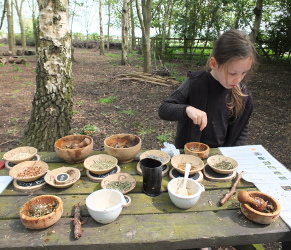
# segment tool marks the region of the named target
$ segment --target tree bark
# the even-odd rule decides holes
[[[7,16],[8,32],[8,43],[9,51],[13,52],[11,53],[13,54],[15,53],[14,44],[14,37],[13,22],[12,7],[11,0],[7,0],[6,3]]]
[[[30,145],[35,147],[39,150],[46,151],[52,151],[54,148],[54,143],[57,139],[67,135],[70,130],[72,117],[73,101],[73,88],[71,54],[71,39],[69,27],[69,15],[68,0],[61,0],[57,1],[51,0],[38,0],[39,9],[37,46],[38,48],[38,56],[36,72],[36,90],[34,96],[31,115],[24,139],[22,141],[22,145]]]
[[[133,50],[136,50],[136,43],[135,28],[134,18],[133,11],[133,2],[130,2],[130,13],[131,29],[131,46]]]
[[[263,0],[257,0],[256,5],[256,7],[254,9],[255,19],[253,27],[251,32],[249,36],[250,36],[250,39],[254,44],[259,33],[260,26],[262,18],[263,6]]]
[[[99,0],[99,11],[100,27],[100,55],[105,55],[104,37],[103,26],[103,0]]]
[[[123,0],[122,17],[122,52],[121,61],[121,65],[127,65],[129,64],[128,59],[129,39],[129,0]]]
[[[148,74],[151,70],[152,65],[151,64],[151,52],[150,47],[151,49],[150,42],[150,29],[152,17],[151,15],[152,7],[152,0],[142,0],[142,4],[141,5],[142,11],[140,11],[140,7],[139,0],[136,0],[136,5],[138,16],[140,22],[142,33],[142,47],[144,58],[144,67],[143,71]]]
[[[20,29],[21,33],[21,40],[22,48],[23,50],[27,50],[26,39],[24,25],[22,14],[22,8],[24,0],[21,0],[20,5],[19,5],[17,0],[14,0],[15,5],[15,9],[16,9],[19,20]]]

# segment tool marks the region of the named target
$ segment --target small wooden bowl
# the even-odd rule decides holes
[[[62,167],[49,171],[48,171],[44,178],[46,183],[54,187],[59,188],[66,188],[72,186],[75,182],[79,180],[81,176],[80,170],[76,168],[70,167]],[[56,176],[57,176],[64,173],[69,175],[69,179],[64,183],[63,182],[61,183],[57,181],[56,180]]]
[[[93,149],[93,140],[90,136],[84,135],[68,135],[57,140],[54,145],[55,152],[63,159],[68,163],[72,164],[84,162],[85,158],[89,156]],[[78,147],[85,139],[90,143],[83,146]]]
[[[3,155],[3,159],[9,162],[11,162],[15,164],[17,164],[24,161],[30,161],[37,153],[37,149],[33,147],[27,146],[23,146],[25,147],[18,147],[7,152]]]
[[[87,158],[84,162],[84,167],[91,172],[95,174],[104,174],[109,172],[116,166],[118,161],[117,158],[107,154],[100,154],[98,155],[94,155]],[[103,165],[105,164],[106,169],[98,169],[98,165],[102,167],[102,163]]]
[[[104,189],[115,189],[119,191],[124,194],[125,194],[131,191],[136,185],[136,181],[134,177],[129,174],[125,173],[115,173],[117,174],[110,175],[104,178],[101,183],[101,187]],[[120,189],[114,187],[110,187],[109,184],[111,185],[112,183],[110,182],[116,182],[114,183],[123,182],[129,182],[128,184],[128,188],[124,190],[120,190]]]
[[[9,170],[9,175],[15,179],[21,181],[26,182],[30,182],[34,181],[38,179],[42,176],[46,174],[48,170],[48,166],[45,162],[41,161],[26,161],[19,163]]]
[[[174,169],[183,174],[185,174],[185,169],[186,163],[190,163],[192,165],[191,168],[189,175],[191,175],[203,170],[204,166],[204,164],[202,160],[198,157],[193,155],[179,154],[181,155],[176,155],[171,158],[171,163]],[[182,164],[184,168],[181,168],[180,164]],[[192,169],[194,165],[195,167],[196,168]]]
[[[141,148],[142,141],[138,136],[131,134],[116,134],[106,138],[104,141],[104,148],[107,153],[117,158],[119,163],[126,163],[131,162],[134,158],[139,152]]]
[[[234,159],[233,158],[221,155],[216,155],[209,157],[207,160],[207,164],[216,172],[222,174],[229,174],[235,171],[238,167],[238,162]],[[224,161],[230,163],[234,167],[230,169],[221,169],[216,167],[216,165]]]
[[[240,203],[240,207],[243,214],[250,220],[260,224],[270,224],[278,219],[279,215],[280,215],[281,207],[278,201],[271,196],[265,193],[263,193],[259,191],[250,191],[248,192],[251,197],[259,197],[272,204],[275,210],[271,213],[260,212],[252,208],[249,204],[245,203]]]
[[[197,156],[202,159],[208,157],[210,150],[209,146],[205,144],[198,142],[189,142],[184,145],[184,150],[185,154],[193,155]]]
[[[162,165],[165,165],[169,163],[171,158],[169,154],[160,150],[150,150],[143,152],[140,156],[140,160],[144,159],[145,158],[150,158],[158,160],[162,162]]]
[[[22,223],[26,228],[33,229],[37,230],[46,228],[51,226],[57,222],[61,218],[63,211],[63,204],[62,200],[58,197],[53,195],[42,195],[33,198],[25,203],[20,209],[19,215]],[[44,208],[51,206],[52,204],[54,207],[51,213],[47,214],[45,213]],[[44,215],[40,215],[43,213]]]

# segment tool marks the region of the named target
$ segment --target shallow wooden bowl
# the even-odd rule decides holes
[[[189,142],[184,145],[184,150],[185,154],[194,155],[200,157],[201,159],[206,158],[208,157],[210,150],[209,146],[203,143],[197,142]]]
[[[117,173],[108,176],[103,179],[101,183],[101,187],[104,189],[115,189],[121,192],[121,193],[125,194],[131,191],[136,185],[136,181],[134,177],[129,174],[125,173]],[[128,184],[128,188],[124,190],[121,190],[117,188],[113,188],[109,186],[113,184],[112,182],[117,183],[121,182],[125,182]]]
[[[54,187],[59,188],[66,188],[72,186],[75,182],[79,180],[81,176],[80,170],[76,168],[70,167],[62,167],[49,171],[48,171],[44,178],[46,183]],[[69,179],[65,182],[59,183],[56,179],[57,176],[64,173],[69,175]]]
[[[150,150],[143,152],[140,156],[140,160],[144,159],[145,158],[150,158],[158,160],[163,163],[161,164],[164,165],[165,165],[169,163],[171,158],[169,154],[160,150]]]
[[[216,155],[209,157],[207,160],[207,164],[216,172],[222,174],[229,174],[235,171],[238,167],[238,162],[234,159],[233,158],[221,155]],[[230,169],[221,169],[216,167],[216,165],[224,161],[230,163],[234,167]]]
[[[13,178],[20,181],[27,182],[31,182],[36,180],[47,173],[48,169],[49,169],[47,163],[46,163],[42,161],[25,161],[20,163],[19,163],[9,170],[9,175]]]
[[[243,214],[250,220],[260,224],[270,224],[278,219],[279,215],[280,215],[281,207],[279,203],[276,199],[269,195],[265,193],[258,191],[250,191],[248,192],[251,197],[259,197],[268,202],[268,204],[270,203],[273,205],[274,209],[273,213],[260,212],[251,207],[249,204],[245,203],[240,203],[240,207]]]
[[[107,153],[117,158],[119,163],[126,163],[131,162],[134,158],[139,152],[141,148],[142,141],[138,136],[131,134],[116,134],[106,138],[104,141],[104,148]]]
[[[68,135],[57,140],[54,145],[55,152],[63,159],[68,163],[74,164],[84,162],[85,158],[89,156],[93,149],[93,140],[90,136],[84,135]],[[81,147],[76,147],[86,139],[90,142],[86,145]]]
[[[18,147],[7,152],[3,155],[3,159],[9,162],[11,162],[15,164],[17,164],[24,161],[30,161],[37,153],[37,149],[33,147],[27,146],[23,146],[25,147]]]
[[[42,195],[33,198],[26,202],[20,209],[19,216],[20,214],[20,219],[22,223],[26,228],[33,229],[37,230],[46,228],[51,226],[57,222],[61,218],[63,211],[63,201],[59,197],[52,195]],[[52,205],[54,207],[49,214],[45,214],[43,208],[45,208]]]
[[[191,165],[191,169],[189,175],[191,175],[203,170],[204,166],[204,164],[202,160],[198,157],[193,155],[181,154],[180,155],[176,155],[171,158],[171,163],[174,169],[183,174],[185,173],[185,169],[186,163],[190,163]]]
[[[98,155],[94,155],[87,158],[84,162],[84,167],[91,172],[95,174],[104,174],[109,172],[116,166],[118,161],[117,158],[107,154],[100,154]],[[98,167],[102,167],[103,165],[105,169],[98,169]]]

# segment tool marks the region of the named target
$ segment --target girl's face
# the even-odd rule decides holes
[[[230,89],[234,87],[240,83],[251,68],[252,64],[253,61],[251,57],[241,59],[237,59],[230,62],[224,65],[218,65],[218,64],[214,57],[211,57],[209,63],[211,69],[211,73],[214,78],[218,81],[219,81],[222,86],[228,89]]]

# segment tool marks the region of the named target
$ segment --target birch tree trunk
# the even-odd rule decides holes
[[[263,4],[263,0],[257,0],[255,10],[254,8],[255,19],[253,27],[251,32],[249,36],[250,36],[250,39],[254,44],[259,33],[260,26],[262,18]]]
[[[100,55],[105,55],[104,37],[103,26],[103,0],[99,0],[99,11],[100,27]]]
[[[123,0],[122,17],[122,52],[121,61],[121,65],[127,65],[129,64],[128,59],[129,39],[129,0]]]
[[[141,27],[142,33],[142,49],[144,57],[144,69],[143,71],[148,74],[151,70],[152,65],[151,64],[151,58],[150,33],[150,29],[152,17],[151,18],[152,4],[152,0],[142,0],[142,4],[141,5],[142,11],[140,11],[140,7],[139,0],[136,0],[136,4],[137,12]]]
[[[7,0],[6,3],[7,16],[8,34],[8,43],[9,51],[13,52],[11,53],[13,54],[15,53],[14,44],[14,37],[13,22],[12,7],[11,0]]]
[[[36,88],[32,105],[32,109],[31,116],[29,121],[28,128],[22,141],[22,145],[31,145],[42,151],[52,151],[54,148],[54,142],[59,138],[67,135],[70,130],[72,117],[73,101],[73,87],[71,57],[71,39],[69,25],[69,13],[68,0],[38,0],[39,9],[37,47],[38,47],[38,56],[36,72]]]
[[[22,12],[23,2],[26,0],[21,0],[19,5],[17,0],[14,0],[15,5],[15,9],[16,9],[19,20],[20,29],[21,33],[21,40],[22,48],[23,50],[27,50],[26,39],[24,25],[22,14]]]
[[[110,48],[110,34],[111,18],[111,5],[110,1],[106,4],[108,4],[108,8],[107,10],[108,14],[107,17],[108,15],[107,30],[107,50],[111,49]]]
[[[133,11],[133,2],[131,2],[130,5],[130,13],[131,29],[131,39],[132,49],[135,50],[136,50],[136,43],[135,28],[134,18]]]

